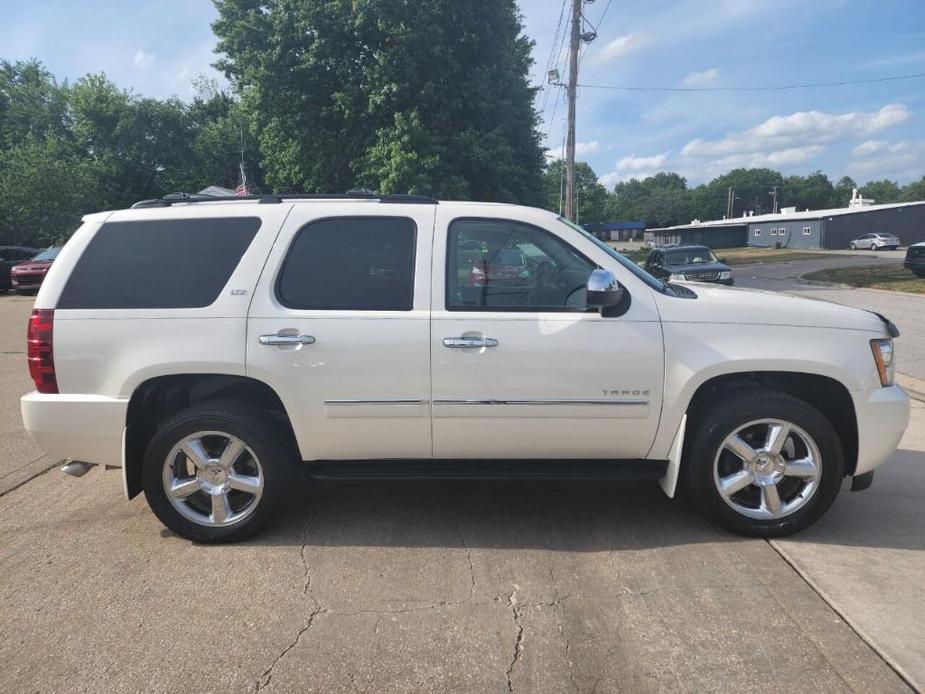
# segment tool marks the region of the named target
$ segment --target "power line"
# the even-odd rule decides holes
[[[639,92],[738,92],[777,91],[844,86],[877,83],[921,78],[925,77],[925,73],[915,73],[913,74],[856,80],[848,80],[832,82],[807,83],[790,85],[739,87],[647,87],[612,85],[584,84],[577,85],[583,88]]]
[[[560,36],[567,0],[563,0],[560,10],[560,13],[550,53],[547,59],[545,71],[543,77],[544,81],[542,89],[543,93],[543,102],[539,113],[544,114],[547,106],[549,95],[550,85],[548,81],[548,72],[552,69],[554,62],[558,64],[557,53],[559,52]]]

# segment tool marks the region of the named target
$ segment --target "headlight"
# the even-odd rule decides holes
[[[886,387],[892,385],[894,381],[895,362],[894,359],[893,340],[889,339],[872,339],[870,343],[875,363],[882,386]]]
[[[732,277],[732,272],[730,271],[721,271],[719,275],[719,279],[724,280],[733,278]]]
[[[685,275],[681,274],[671,274],[669,277],[669,282],[676,281],[685,281],[686,279]]]

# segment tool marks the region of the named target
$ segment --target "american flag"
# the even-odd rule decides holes
[[[239,165],[239,183],[234,192],[234,196],[246,196],[250,194],[248,187],[243,161]]]

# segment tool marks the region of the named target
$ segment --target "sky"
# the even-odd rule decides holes
[[[766,166],[788,174],[807,174],[820,169],[834,180],[848,174],[860,182],[887,177],[905,183],[925,175],[925,78],[823,88],[757,91],[625,91],[584,87],[578,91],[577,158],[588,162],[608,188],[622,180],[667,170],[679,172],[694,186],[736,167]],[[925,73],[925,0],[597,0],[585,6],[585,15],[599,35],[582,52],[580,84],[642,88],[697,89],[760,87],[875,79]],[[210,0],[171,0],[120,2],[113,0],[0,0],[0,58],[13,60],[37,57],[59,78],[73,80],[88,72],[104,72],[118,85],[145,96],[190,98],[197,75],[222,78],[213,70],[215,38],[209,26],[217,14]],[[553,50],[563,0],[518,0],[526,34],[535,41],[532,82],[540,88],[541,130],[550,157],[561,151],[565,128],[564,89],[545,86],[548,64],[565,76],[565,50]]]

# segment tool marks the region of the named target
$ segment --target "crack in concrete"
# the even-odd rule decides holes
[[[298,631],[295,638],[290,644],[285,647],[258,679],[254,691],[258,692],[270,686],[273,674],[273,670],[280,661],[292,650],[298,645],[303,635],[310,629],[314,622],[316,617],[325,612],[322,607],[317,607],[309,616],[308,620],[305,626]]]
[[[524,628],[520,621],[521,616],[518,607],[517,593],[520,587],[516,584],[512,584],[512,591],[508,597],[508,603],[512,612],[516,635],[513,658],[507,670],[506,675],[507,687],[509,692],[513,693],[513,672],[522,655],[523,651]]]
[[[466,542],[462,529],[457,521],[457,529],[461,544],[465,552],[469,568],[470,576],[470,595],[474,595],[476,590],[476,581],[474,565],[473,565],[471,552],[470,548]]]
[[[304,583],[303,588],[303,596],[307,596],[311,588],[312,578],[310,568],[306,558],[306,549],[308,533],[317,515],[317,507],[315,507],[312,512],[311,516],[307,522],[302,535],[302,542],[300,552],[300,557],[304,570],[303,579]]]
[[[568,668],[568,680],[572,683],[572,687],[577,693],[578,689],[578,685],[575,681],[575,674],[572,670],[572,643],[566,635],[565,640],[565,663]]]

